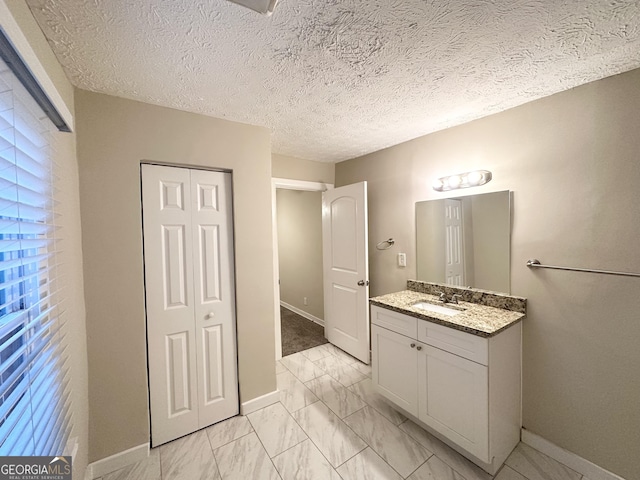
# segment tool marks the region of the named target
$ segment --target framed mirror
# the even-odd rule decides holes
[[[510,238],[511,226],[510,211],[511,195],[508,190],[490,193],[416,202],[416,244],[417,280],[460,286],[470,287],[510,294]]]

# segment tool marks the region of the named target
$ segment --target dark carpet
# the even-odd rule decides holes
[[[280,308],[281,318],[282,350],[282,355],[285,356],[323,344],[328,343],[327,339],[324,336],[324,328],[320,325],[305,318],[281,306]]]

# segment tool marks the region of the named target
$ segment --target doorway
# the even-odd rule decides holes
[[[318,341],[318,330],[312,322],[318,326],[323,325],[322,264],[316,265],[319,271],[308,274],[321,279],[319,286],[314,281],[308,282],[308,275],[304,283],[315,292],[309,295],[304,294],[304,288],[299,285],[291,285],[291,279],[288,285],[283,285],[285,298],[281,298],[280,272],[281,262],[281,256],[279,252],[278,223],[278,192],[280,192],[280,200],[286,199],[286,205],[293,205],[294,213],[299,215],[304,204],[312,204],[317,201],[322,192],[333,188],[332,184],[273,178],[272,183],[272,213],[274,256],[274,289],[276,361],[283,357],[282,317],[281,308],[286,308],[282,311],[286,317],[285,321],[290,325],[295,335],[295,328],[308,331],[309,335],[308,341]],[[322,236],[321,231],[313,245],[302,245],[302,250],[298,253],[305,257],[304,250],[311,248],[311,252],[317,252],[318,248],[321,261]],[[313,262],[304,262],[303,268],[310,272],[314,270]],[[317,212],[317,218],[310,219],[320,225],[322,212],[320,207]],[[304,192],[317,192],[318,197],[311,196],[305,196]],[[285,261],[287,270],[292,270],[292,261]],[[289,280],[296,275],[289,271]],[[291,252],[287,249],[286,254],[283,258],[288,257]],[[308,340],[300,340],[301,345]],[[292,230],[297,225],[291,225]]]

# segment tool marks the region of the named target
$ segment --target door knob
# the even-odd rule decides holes
[[[215,313],[213,312],[209,312],[206,316],[206,318],[211,319],[215,317]]]
[[[422,350],[422,346],[418,346],[415,348],[419,351]]]
[[[411,349],[412,348],[415,348],[416,344],[414,343],[410,344]]]
[[[357,285],[360,286],[367,286],[369,285],[369,281],[368,280],[364,281],[366,280],[362,280],[358,281]]]

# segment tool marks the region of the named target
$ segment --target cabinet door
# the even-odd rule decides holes
[[[376,391],[410,413],[417,416],[418,412],[417,359],[416,341],[410,338],[374,325],[372,325],[372,354],[373,366],[372,381]]]
[[[436,348],[423,344],[418,354],[419,419],[463,448],[483,461],[490,462],[488,448],[488,371],[487,367]]]

